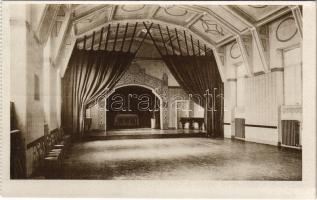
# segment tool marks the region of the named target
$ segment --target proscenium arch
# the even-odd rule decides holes
[[[153,88],[149,86],[142,84],[122,84],[124,85],[119,85],[114,87],[110,92],[106,94],[104,99],[105,101],[105,105],[107,101],[107,98],[111,96],[117,89],[125,87],[134,86],[142,87],[147,89],[151,90],[154,95],[160,100],[160,128],[162,131],[163,127],[163,113],[161,108],[163,107],[163,100],[162,96],[155,91],[156,88]]]
[[[164,21],[157,19],[149,19],[145,18],[143,19],[133,19],[113,20],[99,25],[92,29],[83,32],[79,34],[74,35],[76,39],[84,37],[86,35],[91,35],[95,31],[102,30],[100,29],[104,27],[106,28],[109,24],[114,25],[118,24],[118,23],[122,24],[122,25],[127,23],[131,24],[140,23],[138,24],[143,24],[143,22],[148,23],[158,24],[163,27],[175,28],[179,30],[180,31],[185,31],[190,34],[194,36],[196,38],[204,42],[208,48],[212,49],[216,47],[216,45],[213,41],[209,40],[208,40],[203,36],[194,31],[189,28],[172,23]],[[71,25],[74,26],[74,24]]]
[[[113,25],[117,25],[119,23],[123,25],[127,23],[131,24],[140,23],[138,24],[143,24],[143,22],[148,23],[152,23],[156,25],[160,25],[161,27],[165,27],[167,26],[172,29],[176,28],[176,29],[180,31],[184,31],[189,34],[191,34],[194,38],[204,42],[200,44],[203,45],[201,46],[206,45],[206,47],[210,49],[214,52],[215,52],[216,48],[216,44],[210,40],[206,40],[206,38],[198,33],[190,29],[190,27],[186,27],[182,26],[172,23],[156,19],[149,19],[146,18],[142,19],[131,19],[113,20],[103,23],[97,26],[92,29],[85,31],[79,34],[74,33],[74,31],[72,31],[71,36],[71,40],[73,45],[74,45],[76,40],[81,39],[86,35],[92,35],[94,31],[95,33],[103,28],[107,28],[109,24]],[[65,66],[63,66],[63,70],[61,70],[62,74],[60,75],[63,77],[66,70],[68,66],[68,62],[71,56],[71,52],[65,59],[66,59]],[[70,30],[72,30],[76,29],[74,27],[74,23],[71,23],[71,26]],[[220,65],[218,64],[218,70],[222,72],[222,69],[219,69]],[[224,81],[223,77],[222,76],[222,81]],[[137,35],[136,38],[138,38]]]

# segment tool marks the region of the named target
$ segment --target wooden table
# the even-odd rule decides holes
[[[194,123],[198,123],[199,129],[202,130],[202,126],[204,123],[204,118],[188,117],[183,117],[179,119],[181,120],[180,121],[182,125],[183,130],[185,128],[185,124],[188,123],[189,123],[189,129],[194,129]]]
[[[137,114],[117,114],[115,117],[114,122],[114,126],[119,127],[138,127],[139,125],[139,118]]]

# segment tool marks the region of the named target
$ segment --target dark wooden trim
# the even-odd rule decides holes
[[[149,33],[150,35],[150,29],[152,28],[153,24],[154,23],[151,23],[149,28],[148,29],[143,21],[144,26],[146,27],[147,31],[145,35],[139,45],[135,52],[136,53],[137,53],[139,49],[140,49],[143,44],[143,42],[144,42],[148,35]]]
[[[168,127],[168,129],[172,130],[176,130],[176,128],[174,127]]]
[[[158,28],[161,36],[162,42],[164,46],[165,50],[165,54],[168,55],[168,52],[164,39],[160,25],[158,23]]]
[[[181,57],[182,55],[182,50],[179,39],[176,27],[175,29],[175,32],[178,45],[180,53]]]
[[[51,129],[50,133],[54,132],[59,131],[59,128],[56,128],[52,130]]]
[[[231,125],[231,123],[227,123],[225,122],[222,124],[227,125]]]
[[[134,28],[131,40],[129,45],[128,52],[132,51],[131,50],[132,45],[135,35],[138,23],[139,22],[136,22]]]
[[[187,55],[189,55],[189,50],[187,40],[186,32],[184,29],[184,36],[186,47]]]
[[[166,28],[168,35],[170,43],[172,49],[172,53],[174,56],[175,52],[174,54],[174,48],[171,37],[168,26],[166,26]]]
[[[257,76],[265,74],[265,72],[261,71],[257,72],[256,73],[255,71],[254,76]]]
[[[104,27],[102,27],[100,35],[99,44],[98,50],[102,49],[101,48],[101,45],[103,37],[103,35]]]
[[[35,146],[40,142],[41,142],[46,139],[44,138],[48,136],[47,135],[43,135],[45,136],[42,136],[37,139],[36,139],[33,141],[27,144],[27,149],[29,149]],[[59,128],[56,128],[54,129],[50,131],[49,130],[49,135],[55,133],[53,132],[58,132],[60,131]]]
[[[200,57],[201,53],[200,44],[199,40],[197,40],[198,46],[198,54]]]
[[[113,45],[113,47],[112,51],[115,51],[116,47],[116,46],[118,35],[120,24],[121,23],[118,23],[116,29],[116,33]]]
[[[272,67],[271,72],[277,72],[278,71],[283,72],[284,70],[284,68],[273,68]]]
[[[191,34],[190,37],[192,49],[193,56],[195,56],[195,49],[192,36]]]
[[[266,128],[276,129],[279,127],[276,126],[262,125],[246,124],[244,125],[247,127],[251,127]]]
[[[91,50],[93,50],[95,37],[95,31],[93,31],[92,40],[91,46]]]
[[[162,58],[163,56],[163,55],[157,44],[150,31],[150,27],[151,28],[153,24],[152,22],[149,28],[147,27],[145,22],[143,22],[144,27],[147,29],[147,32],[152,40],[154,45],[161,56]]]
[[[106,38],[105,49],[106,52],[108,48],[107,49],[108,46],[109,36],[111,32],[110,28],[111,30],[111,24],[108,25],[108,26]]]
[[[86,48],[86,40],[87,36],[85,34],[84,39],[83,50],[87,49]]]
[[[120,50],[122,53],[124,45],[125,41],[128,28],[128,23],[126,23],[125,31],[124,34],[123,39]]]
[[[44,136],[39,137],[41,138],[36,139],[33,141],[27,144],[26,148],[27,146],[27,149],[29,149],[33,147],[37,145],[35,144],[39,144],[38,143],[43,141],[45,138]]]
[[[236,83],[237,79],[235,78],[230,78],[226,80],[229,81],[235,81]]]

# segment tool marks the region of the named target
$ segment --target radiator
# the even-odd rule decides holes
[[[245,138],[245,119],[241,118],[235,118],[235,137],[241,138]]]
[[[282,145],[293,146],[295,147],[300,146],[300,122],[296,120],[283,120],[281,121],[282,129]]]

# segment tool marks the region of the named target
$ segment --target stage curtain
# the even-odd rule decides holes
[[[95,50],[87,50],[74,48],[67,70],[62,80],[62,105],[63,109],[62,118],[62,127],[67,131],[80,138],[84,133],[84,122],[86,110],[89,107],[95,104],[99,99],[101,97],[111,90],[120,79],[127,69],[131,62],[135,58],[135,53],[119,51]]]
[[[189,94],[193,94],[192,100],[196,103],[202,106],[205,110],[205,125],[208,136],[219,137],[223,137],[223,109],[224,111],[223,102],[223,83],[220,76],[215,59],[213,55],[162,55],[164,61],[173,75],[180,85]]]

